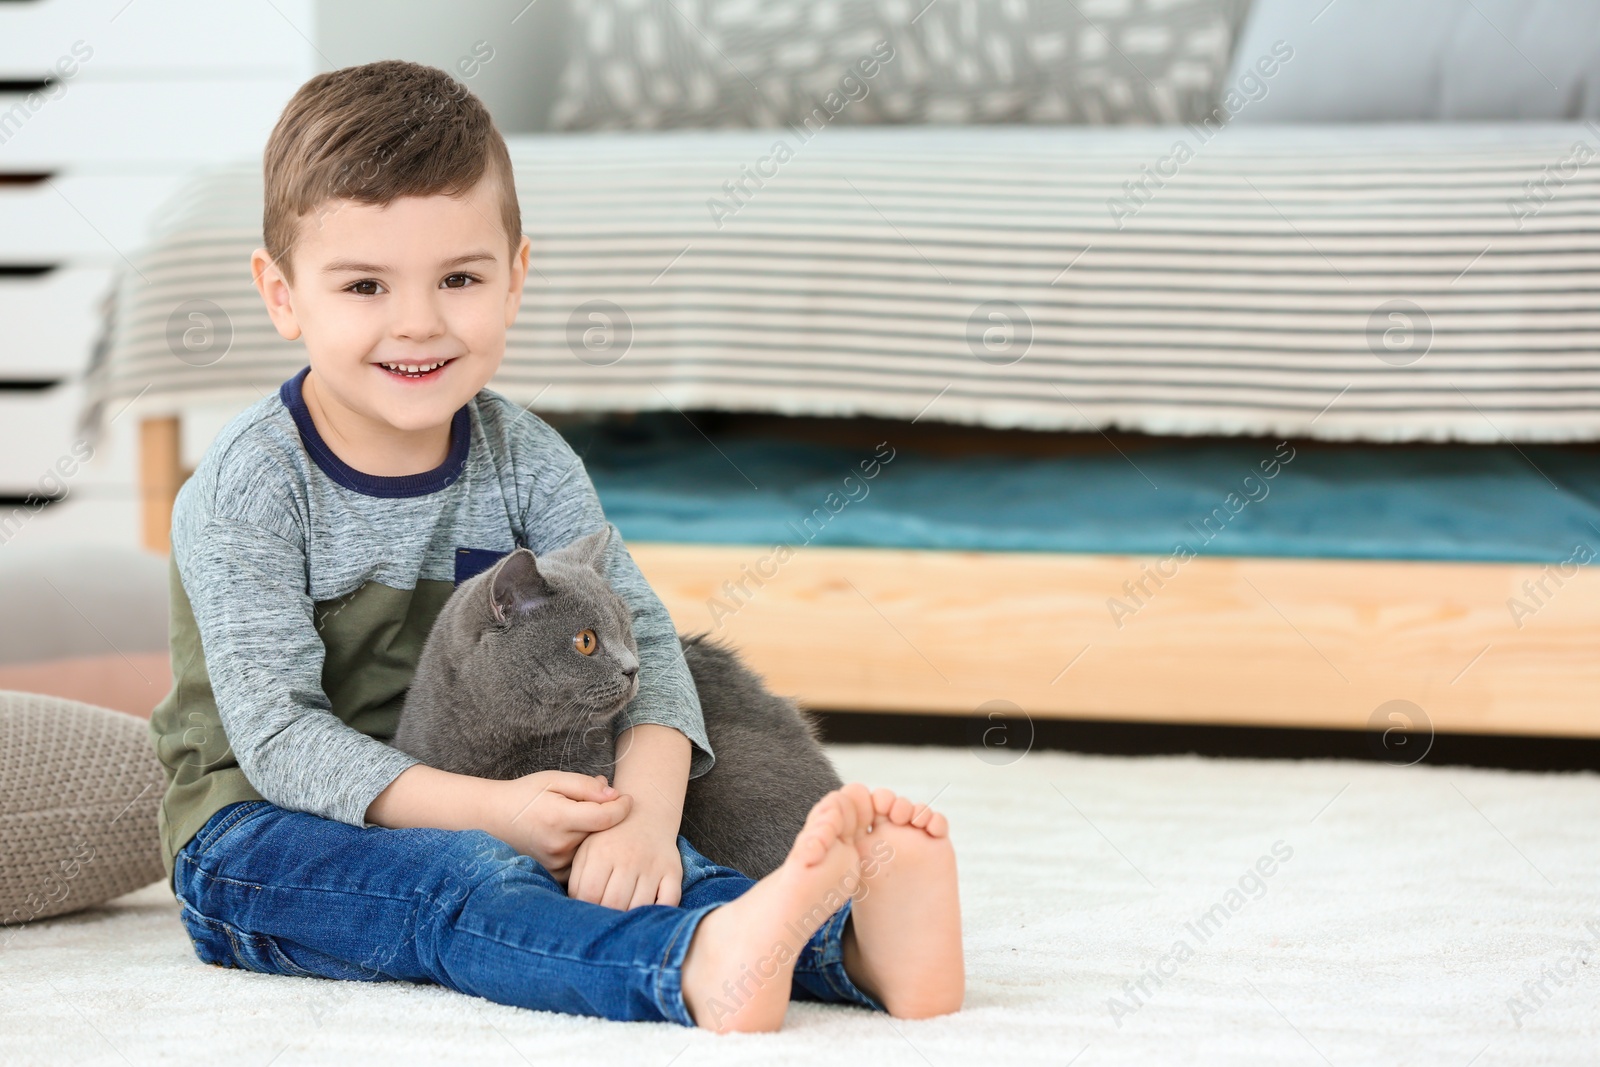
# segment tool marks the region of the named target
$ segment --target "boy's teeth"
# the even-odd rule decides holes
[[[425,373],[443,365],[443,361],[425,365],[413,366],[409,366],[391,363],[381,363],[380,365],[390,370],[408,373]]]

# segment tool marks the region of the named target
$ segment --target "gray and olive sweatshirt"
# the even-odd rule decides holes
[[[519,546],[548,553],[607,522],[581,460],[549,425],[487,386],[454,413],[447,460],[432,470],[407,476],[373,476],[346,465],[322,442],[300,394],[308,366],[225,425],[177,496],[172,516],[169,626],[174,686],[151,715],[151,734],[167,787],[157,822],[170,887],[176,854],[218,809],[235,801],[257,799],[366,828],[366,808],[401,772],[420,761],[389,746],[426,636],[453,588]],[[617,536],[613,536],[602,571],[630,607],[641,664],[639,689],[617,728],[656,722],[682,731],[694,745],[690,776],[700,776],[713,764],[698,698],[670,617]]]

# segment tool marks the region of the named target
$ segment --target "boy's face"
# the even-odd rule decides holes
[[[304,338],[319,400],[381,427],[402,431],[428,430],[442,425],[494,375],[504,355],[506,330],[515,320],[528,267],[530,241],[522,235],[516,256],[509,259],[493,177],[488,175],[460,200],[444,195],[400,198],[383,207],[344,200],[328,201],[299,222],[299,238],[291,252],[296,280],[291,287],[263,248],[252,256],[253,275],[277,330],[286,339]],[[404,377],[382,365],[397,363],[418,367],[443,361],[445,365],[419,377]]]

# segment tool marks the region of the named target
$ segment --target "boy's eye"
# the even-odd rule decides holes
[[[584,629],[574,636],[573,641],[575,647],[582,655],[591,656],[597,648],[597,637],[592,629]]]
[[[376,280],[365,279],[347,285],[344,291],[363,296],[376,296],[381,289],[381,285]],[[447,275],[443,280],[442,286],[446,288],[464,288],[481,280],[475,276],[464,272]]]

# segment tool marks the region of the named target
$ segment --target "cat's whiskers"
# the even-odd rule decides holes
[[[567,712],[579,703],[578,697],[574,696],[562,704],[556,714],[557,721],[566,721],[566,727],[561,731],[560,756],[559,766],[572,766],[570,756],[575,737],[581,742],[591,725],[582,718],[577,716],[567,719]]]

